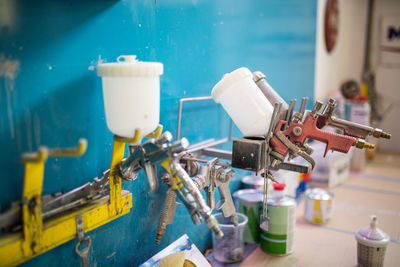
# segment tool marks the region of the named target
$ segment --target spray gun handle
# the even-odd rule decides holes
[[[158,188],[158,178],[156,168],[157,167],[149,162],[146,162],[144,165],[144,169],[150,188],[150,193],[151,193],[155,192]]]
[[[219,184],[218,189],[220,193],[221,197],[221,201],[217,203],[217,209],[222,209],[222,211],[224,215],[224,217],[230,217],[235,226],[237,226],[238,222],[237,216],[235,208],[230,191],[229,186],[229,182],[225,182],[227,183],[223,183]]]

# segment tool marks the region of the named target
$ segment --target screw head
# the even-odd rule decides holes
[[[298,137],[299,136],[301,136],[302,132],[302,130],[299,126],[295,126],[297,127],[294,127],[292,131],[294,135]]]

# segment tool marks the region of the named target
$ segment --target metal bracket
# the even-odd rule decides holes
[[[190,147],[189,147],[188,151],[191,152],[198,151],[204,148],[212,147],[232,140],[233,122],[231,118],[230,120],[229,133],[229,137],[225,138],[215,141],[215,139],[212,139],[201,142],[201,145],[195,144]],[[177,133],[176,140],[180,140],[181,132],[182,107],[184,102],[193,102],[211,100],[213,99],[212,96],[205,96],[201,97],[181,98],[179,101],[178,112]]]
[[[91,237],[90,236],[84,237],[84,231],[83,220],[82,215],[77,215],[76,218],[76,223],[77,231],[78,241],[75,246],[75,251],[77,254],[82,260],[82,265],[83,267],[87,267],[89,266],[88,261],[88,254],[91,247],[92,241]],[[80,246],[86,242],[88,243],[86,247],[79,249]]]
[[[84,239],[84,232],[83,219],[81,215],[77,215],[76,218],[76,222],[77,232],[78,240],[80,241]]]

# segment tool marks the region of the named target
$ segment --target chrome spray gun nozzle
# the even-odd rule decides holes
[[[170,165],[172,172],[173,176],[179,178],[181,184],[177,183],[174,185],[179,193],[178,195],[191,212],[192,218],[195,224],[201,222],[201,218],[196,214],[200,214],[204,218],[207,225],[217,236],[222,237],[223,235],[214,216],[211,214],[212,210],[207,205],[200,191],[196,185],[181,165],[179,161],[182,155],[176,157],[171,161]],[[187,190],[180,190],[184,188]]]
[[[172,221],[176,206],[176,196],[178,196],[185,205],[190,214],[192,219],[195,224],[200,224],[203,218],[209,228],[213,230],[218,237],[224,235],[219,228],[216,219],[211,214],[212,210],[208,207],[199,190],[179,162],[181,158],[181,152],[185,151],[190,144],[186,138],[170,143],[172,139],[172,134],[166,131],[163,135],[155,139],[150,139],[140,145],[130,147],[130,156],[120,164],[119,171],[122,178],[128,180],[132,180],[136,179],[139,169],[144,169],[150,186],[150,193],[153,193],[158,187],[158,180],[155,165],[160,164],[166,169],[169,175],[169,184],[173,191],[169,191],[163,210],[157,233],[157,243],[159,243],[162,236],[165,232],[166,225],[173,222]]]

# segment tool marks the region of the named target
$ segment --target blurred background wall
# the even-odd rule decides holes
[[[339,90],[342,83],[348,80],[355,80],[361,87],[365,52],[366,37],[368,0],[338,0],[338,28],[336,45],[329,54],[325,46],[324,29],[325,10],[328,0],[319,0],[318,4],[315,73],[315,84],[314,91],[316,99],[322,100],[326,98],[329,91]],[[389,18],[397,18],[398,22],[400,15],[400,1],[392,0],[374,0],[372,8],[370,47],[368,53],[370,57],[369,64],[369,69],[375,76],[375,87],[378,94],[380,106],[379,110],[383,115],[383,120],[374,123],[375,127],[384,129],[393,134],[390,142],[379,140],[379,146],[382,151],[395,152],[400,152],[400,125],[398,121],[400,114],[400,96],[399,92],[400,76],[400,64],[389,64],[384,62],[383,55],[389,58],[400,58],[398,50],[389,52],[382,50],[382,40],[387,33],[382,26],[383,20]],[[396,37],[399,43],[400,37]],[[393,26],[398,27],[398,23]]]

